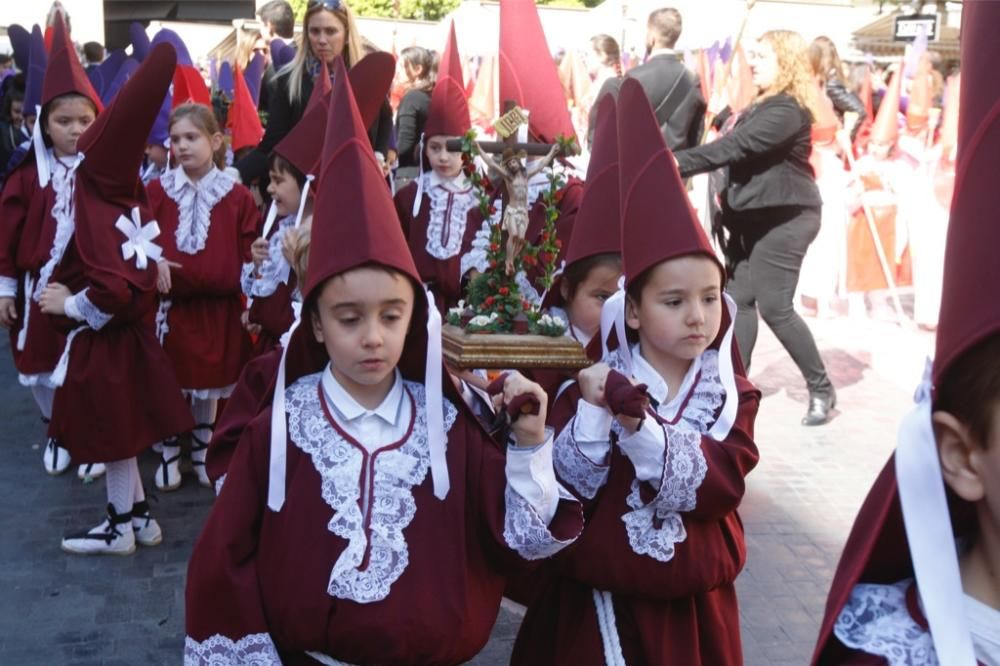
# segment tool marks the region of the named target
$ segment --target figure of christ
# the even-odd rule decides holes
[[[559,145],[553,145],[548,154],[527,169],[520,163],[525,156],[524,151],[515,152],[510,148],[505,149],[498,164],[480,145],[480,155],[488,166],[501,174],[505,182],[507,195],[507,200],[503,210],[502,227],[507,233],[505,269],[508,276],[513,275],[514,269],[514,259],[521,253],[527,242],[525,237],[529,222],[528,181],[549,165],[559,150]]]

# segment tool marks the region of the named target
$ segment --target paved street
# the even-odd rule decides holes
[[[838,389],[840,415],[826,427],[807,430],[798,424],[808,400],[804,384],[791,361],[763,325],[751,375],[766,395],[756,424],[761,463],[751,476],[743,509],[749,552],[748,565],[738,581],[746,663],[752,665],[804,664],[808,660],[822,613],[826,591],[849,526],[866,490],[894,445],[897,423],[906,409],[933,337],[922,333],[904,333],[890,323],[841,319],[809,320]],[[5,336],[0,344],[0,399],[4,406],[0,446],[6,457],[0,468],[0,581],[0,664],[179,664],[183,635],[183,589],[186,560],[213,498],[212,491],[198,487],[189,476],[180,491],[162,495],[153,509],[164,530],[165,544],[126,558],[75,558],[58,550],[61,534],[93,526],[101,517],[105,499],[103,482],[85,485],[72,474],[51,478],[45,475],[40,460],[43,430],[31,395],[17,384]],[[488,648],[471,663],[484,666],[506,663],[519,619],[516,607],[504,607]],[[151,487],[153,457],[141,459],[144,480]]]

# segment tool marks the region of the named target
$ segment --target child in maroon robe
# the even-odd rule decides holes
[[[472,241],[482,223],[478,194],[462,170],[461,155],[446,150],[446,141],[463,137],[471,127],[467,102],[465,97],[461,61],[457,48],[455,32],[452,24],[432,97],[422,138],[421,172],[418,178],[399,191],[394,198],[396,209],[421,279],[435,296],[435,300],[442,312],[457,305],[463,294],[462,280],[469,267],[464,258],[471,248]],[[430,170],[425,172],[424,165],[429,165]]]
[[[214,426],[218,400],[228,397],[250,353],[250,341],[241,323],[243,307],[240,282],[243,264],[251,260],[250,246],[258,234],[259,215],[251,192],[221,168],[222,135],[211,109],[203,105],[190,103],[175,107],[170,118],[171,145],[178,165],[148,185],[150,206],[162,229],[163,257],[159,263],[161,303],[157,318],[159,335],[190,404],[196,425],[192,433],[192,463],[201,485],[210,486],[203,462]],[[155,478],[156,487],[167,492],[181,486],[179,441],[164,442]]]
[[[70,211],[70,235],[62,255],[39,299],[40,310],[66,334],[66,345],[51,378],[56,386],[50,434],[66,444],[75,460],[106,463],[108,517],[91,531],[62,539],[63,550],[77,554],[130,554],[137,544],[154,546],[162,541],[161,529],[150,517],[135,456],[155,442],[188,429],[192,424],[173,372],[153,330],[157,273],[155,261],[162,250],[153,242],[160,232],[146,209],[138,176],[144,142],[172,77],[176,56],[167,44],[154,48],[110,105],[77,142],[83,158],[78,167]]]
[[[279,370],[274,406],[252,421],[236,450],[220,493],[191,559],[186,592],[186,664],[301,663],[457,664],[472,658],[486,642],[498,610],[506,572],[557,551],[576,538],[582,528],[581,506],[556,484],[551,464],[551,439],[538,415],[523,414],[512,426],[517,445],[506,452],[496,448],[451,390],[441,391],[440,318],[423,291],[349,87],[339,60],[325,141],[323,177],[313,221],[309,267],[303,286],[307,335],[293,340]],[[326,360],[301,378],[285,371],[298,343],[326,350]],[[505,383],[506,402],[527,394],[543,406],[544,395],[539,387],[514,374]]]
[[[56,14],[53,35],[53,52],[42,83],[41,111],[35,124],[32,144],[28,154],[7,178],[0,203],[0,323],[11,330],[11,346],[20,383],[30,388],[41,412],[43,422],[50,423],[55,387],[50,378],[65,345],[65,334],[40,312],[38,299],[64,252],[72,231],[72,199],[78,162],[77,140],[101,110],[101,103],[77,58],[64,26],[61,13]],[[44,448],[43,461],[47,472],[54,475],[64,472],[70,464],[70,454],[57,439],[49,437]],[[80,465],[78,475],[96,477],[103,473],[103,464]]]
[[[731,335],[735,306],[721,292],[726,275],[694,213],[640,84],[626,79],[618,98],[617,125],[621,204],[621,238],[626,287],[605,305],[614,330],[602,332],[602,341],[622,343],[604,356],[606,361],[580,372],[576,391],[567,390],[554,409],[552,422],[560,430],[554,454],[558,477],[586,502],[587,527],[581,539],[546,565],[546,575],[528,609],[515,646],[512,664],[742,664],[735,580],[746,558],[742,526],[736,511],[744,493],[744,478],[759,460],[752,432],[761,394],[744,377]]]
[[[992,30],[1000,18],[1000,5],[972,2],[963,13],[963,83],[959,125],[958,165],[945,254],[944,279],[935,357],[916,396],[917,405],[900,426],[896,451],[874,484],[854,524],[832,584],[813,664],[963,665],[1000,663],[1000,460],[1000,307],[996,298],[982,296],[984,286],[1000,284],[1000,268],[995,255],[1000,237],[994,214],[1000,204],[996,175],[1000,165],[1000,88],[994,71],[1000,50]]]

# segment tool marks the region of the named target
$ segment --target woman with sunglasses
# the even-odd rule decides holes
[[[236,166],[245,185],[258,182],[263,192],[268,169],[268,155],[277,143],[286,136],[302,116],[315,83],[325,61],[330,72],[334,71],[333,63],[341,55],[348,69],[363,57],[362,39],[355,22],[353,13],[344,0],[310,0],[303,21],[303,30],[297,41],[296,54],[292,61],[278,72],[269,106],[268,120],[264,135],[258,147],[238,162]],[[369,138],[376,153],[387,154],[392,128],[392,112],[387,99],[377,119],[369,129]]]

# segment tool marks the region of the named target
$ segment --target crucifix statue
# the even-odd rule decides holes
[[[502,227],[507,233],[505,267],[508,276],[513,275],[515,258],[522,252],[527,243],[526,234],[529,223],[528,181],[548,166],[560,151],[560,144],[517,143],[517,132],[519,127],[527,123],[527,115],[511,101],[505,104],[505,112],[493,126],[504,141],[476,143],[478,150],[484,162],[504,178],[506,193],[503,204]],[[529,155],[543,155],[542,159],[527,168],[521,162]],[[460,141],[454,148],[449,140],[448,150],[460,149]],[[499,162],[490,155],[500,154]]]

